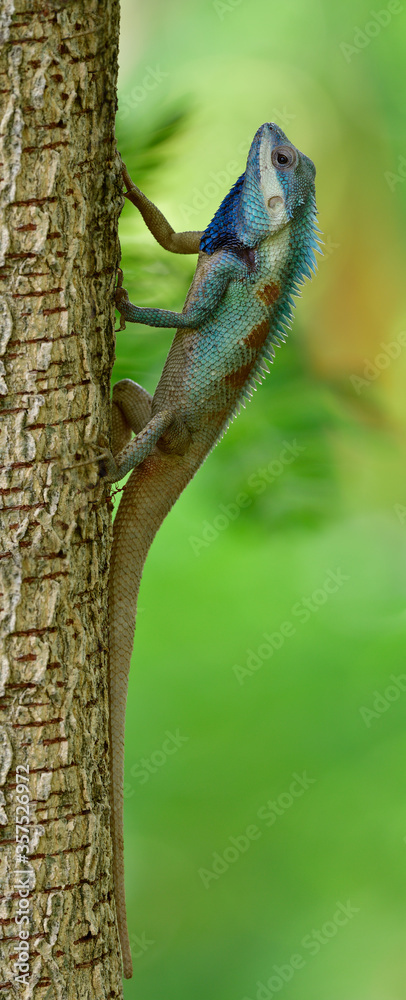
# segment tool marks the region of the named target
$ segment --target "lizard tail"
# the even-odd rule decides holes
[[[109,609],[110,655],[109,677],[111,780],[111,824],[113,844],[113,869],[115,898],[119,935],[122,953],[124,978],[132,978],[132,961],[127,927],[124,881],[123,806],[124,751],[125,712],[130,664],[132,652],[138,592],[144,563],[154,537],[166,515],[197,469],[208,450],[206,442],[204,449],[194,448],[184,456],[165,455],[156,448],[133,472],[125,487],[114,522],[112,555],[110,573]]]

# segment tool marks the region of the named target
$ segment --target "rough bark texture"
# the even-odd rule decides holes
[[[1,816],[0,985],[3,998],[100,998],[121,997],[121,968],[115,927],[109,830],[106,653],[106,591],[110,536],[110,507],[95,464],[66,471],[66,466],[97,453],[97,438],[109,431],[109,381],[114,343],[112,293],[118,258],[117,222],[121,203],[118,161],[115,154],[114,125],[118,35],[118,0],[75,0],[69,3],[0,0],[0,89],[1,297],[0,302],[1,408],[0,453],[2,462],[0,492],[2,542],[0,619],[2,631],[0,749]],[[28,974],[24,974],[25,922],[18,924],[15,917],[29,913]],[[28,865],[24,847],[26,793],[30,796]],[[28,873],[22,888],[17,870]]]

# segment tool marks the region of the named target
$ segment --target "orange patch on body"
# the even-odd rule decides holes
[[[270,327],[270,320],[264,320],[252,329],[249,334],[244,337],[244,344],[248,347],[254,350],[258,350],[264,343],[268,335]]]
[[[249,375],[252,368],[252,361],[239,367],[239,369],[234,372],[228,374],[224,377],[223,381],[225,385],[231,387],[235,388],[239,388],[243,386]]]
[[[257,296],[268,306],[272,305],[277,300],[279,296],[281,291],[281,287],[279,283],[273,282],[274,283],[269,283],[260,288],[257,292]]]

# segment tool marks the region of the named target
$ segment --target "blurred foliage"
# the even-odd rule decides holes
[[[137,185],[142,188],[145,181],[150,182],[153,172],[164,167],[166,159],[169,155],[167,148],[168,141],[173,137],[178,135],[181,130],[187,128],[188,112],[184,109],[173,109],[170,113],[166,111],[156,120],[154,114],[154,120],[147,119],[137,131],[136,142],[132,133],[119,117],[117,123],[117,140],[120,153],[129,170],[137,177]]]
[[[172,1000],[263,1000],[280,994],[286,1000],[403,1000],[405,974],[402,941],[406,823],[403,768],[406,693],[403,689],[406,578],[405,395],[406,348],[397,350],[404,320],[406,177],[403,78],[406,13],[396,3],[371,11],[366,0],[345,7],[336,0],[299,0],[271,6],[266,0],[195,2],[153,0],[142,8],[128,0],[122,3],[122,32],[117,145],[132,177],[178,229],[203,229],[243,167],[251,138],[261,122],[274,119],[317,164],[317,197],[325,246],[318,273],[297,302],[292,329],[267,377],[177,503],[154,542],[144,573],[129,694],[126,745],[126,875],[135,975],[124,996]],[[131,301],[181,310],[196,258],[168,254],[155,243],[132,204],[125,204],[121,222],[122,264]],[[118,336],[114,380],[130,376],[154,392],[173,333],[129,324]],[[254,823],[261,833],[206,889],[201,873]],[[315,781],[288,806],[292,775],[306,772]],[[338,902],[356,908],[346,925],[333,924]],[[268,799],[283,803],[270,827],[261,818]],[[287,443],[297,450],[294,461],[280,470],[279,457]],[[164,751],[169,734],[185,737],[173,754]],[[325,589],[334,574],[342,581],[335,590]],[[300,969],[290,965],[294,954],[303,956]]]

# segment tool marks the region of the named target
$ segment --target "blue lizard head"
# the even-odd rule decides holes
[[[316,210],[315,197],[315,167],[311,160],[293,146],[279,127],[272,123],[265,123],[256,132],[249,151],[245,173],[241,175],[223,201],[203,234],[200,244],[200,249],[210,254],[223,246],[237,252],[245,248],[253,248],[263,239],[279,230],[292,220],[308,222],[309,230],[313,231]]]

